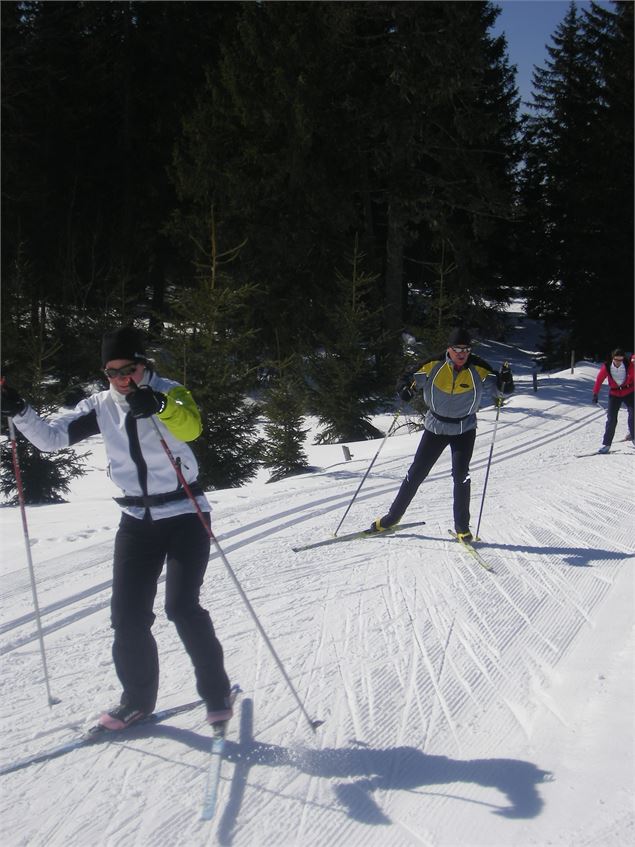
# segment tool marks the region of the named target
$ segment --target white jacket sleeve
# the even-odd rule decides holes
[[[16,428],[37,448],[42,451],[51,452],[65,448],[92,435],[99,433],[99,427],[92,398],[87,398],[79,403],[74,410],[51,420],[43,419],[28,405],[22,415],[17,415],[13,418]]]

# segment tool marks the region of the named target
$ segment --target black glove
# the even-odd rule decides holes
[[[592,402],[593,404],[597,404],[598,402],[598,394],[594,393],[592,397]]]
[[[164,410],[167,403],[167,398],[165,394],[155,391],[148,386],[141,386],[127,394],[126,398],[130,407],[130,412],[135,419],[147,418]]]
[[[3,382],[1,390],[1,414],[13,417],[22,413],[26,407],[26,403],[16,390],[7,386]]]
[[[513,376],[509,365],[506,361],[502,366],[497,376],[497,389],[505,395],[508,395],[514,392],[514,385]]]
[[[414,397],[415,389],[414,374],[406,374],[397,382],[396,390],[398,394],[404,402],[408,402]]]

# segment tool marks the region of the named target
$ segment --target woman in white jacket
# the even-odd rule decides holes
[[[153,711],[158,694],[159,670],[157,647],[151,629],[154,619],[153,607],[159,577],[166,562],[166,615],[173,622],[194,666],[198,692],[206,704],[210,724],[230,718],[229,681],[224,666],[223,651],[207,611],[200,606],[199,596],[209,557],[210,539],[164,451],[150,417],[155,416],[157,425],[208,522],[210,507],[197,480],[198,464],[188,443],[201,434],[201,415],[188,389],[155,373],[147,360],[142,332],[132,327],[124,327],[107,333],[102,340],[102,366],[111,386],[81,401],[72,411],[51,421],[42,419],[12,388],[2,385],[2,413],[13,416],[16,427],[40,450],[51,451],[67,447],[101,432],[107,454],[109,475],[123,493],[116,499],[123,512],[115,540],[111,610],[111,621],[114,631],[113,660],[123,691],[118,705],[104,713],[99,722],[107,729],[120,730]]]

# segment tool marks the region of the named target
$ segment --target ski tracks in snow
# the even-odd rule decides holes
[[[174,725],[130,742],[83,753],[12,775],[13,786],[32,798],[41,829],[25,827],[26,799],[4,817],[33,845],[199,845],[212,830],[216,844],[251,845],[271,844],[414,845],[442,846],[439,832],[450,824],[456,798],[480,808],[469,833],[453,830],[458,843],[479,843],[479,821],[510,805],[501,779],[489,779],[500,757],[525,745],[546,709],[565,721],[548,694],[552,680],[581,630],[593,626],[594,613],[630,555],[628,526],[632,516],[629,481],[618,472],[581,497],[589,482],[583,461],[568,461],[584,428],[598,426],[598,412],[546,400],[542,419],[512,405],[503,409],[484,516],[481,553],[496,569],[490,575],[447,537],[451,507],[447,456],[437,465],[410,508],[427,522],[420,530],[292,554],[293,543],[329,536],[365,469],[362,461],[325,471],[295,487],[292,479],[279,485],[277,498],[247,501],[234,528],[236,506],[220,502],[212,516],[220,541],[311,716],[327,723],[310,739],[294,702],[215,556],[202,593],[224,645],[228,670],[245,691],[228,736],[228,757],[221,782],[219,819],[204,832],[195,820],[209,741],[199,715],[180,716]],[[91,546],[66,560],[68,571],[78,570],[80,581],[61,585],[62,560],[50,566],[51,588],[42,607],[46,635],[50,635],[52,675],[70,700],[78,689],[84,704],[103,697],[102,679],[87,680],[88,666],[104,669],[114,696],[117,689],[108,666],[107,579],[94,573],[111,553]],[[12,690],[15,679],[38,677],[32,615],[26,611],[3,624],[1,651],[7,653],[1,682],[7,711],[29,709],[30,690],[21,695]],[[402,451],[391,457],[389,448],[357,499],[349,523],[364,527],[387,507],[410,460]],[[192,698],[174,681],[189,679],[183,651],[160,612],[155,627],[169,699]],[[477,509],[495,415],[484,412],[473,465],[473,512]],[[82,627],[92,647],[77,645],[78,668],[62,668],[56,657],[56,638],[68,658],[68,640]],[[14,720],[15,740],[9,752],[40,743]],[[81,808],[95,790],[103,796],[98,811],[87,824]],[[58,790],[37,796],[38,785],[49,781],[51,773],[63,776]],[[606,503],[618,512],[610,532],[606,523]],[[576,488],[575,505],[567,505],[570,487]],[[626,468],[630,457],[616,457]]]

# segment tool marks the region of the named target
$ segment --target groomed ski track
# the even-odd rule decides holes
[[[212,493],[214,530],[311,716],[326,721],[313,738],[217,557],[212,557],[202,596],[224,645],[228,670],[244,692],[229,730],[216,819],[206,823],[198,820],[210,736],[202,714],[193,712],[125,739],[3,777],[0,816],[4,845],[118,845],[306,845],[466,847],[516,845],[620,845],[632,826],[628,785],[610,787],[616,810],[610,827],[589,809],[590,787],[576,787],[572,771],[556,752],[585,726],[584,699],[603,685],[597,678],[584,678],[584,655],[598,638],[607,647],[604,689],[624,667],[630,622],[609,616],[611,593],[632,590],[633,455],[611,456],[611,473],[597,473],[597,459],[573,459],[574,454],[598,445],[605,412],[588,404],[595,367],[584,365],[541,381],[539,394],[533,394],[529,378],[518,378],[516,394],[500,415],[482,525],[480,553],[495,567],[491,574],[465,555],[446,533],[452,522],[449,454],[443,456],[413,502],[407,519],[427,521],[419,530],[296,553],[290,548],[332,534],[379,443],[354,444],[353,462],[335,461],[318,471],[278,483]],[[110,660],[109,569],[118,510],[103,498],[96,532],[69,532],[73,504],[57,537],[38,530],[37,508],[29,514],[52,691],[63,703],[47,709],[27,575],[21,552],[3,578],[3,613],[0,633],[3,761],[12,761],[66,739],[119,693]],[[420,438],[402,431],[387,441],[341,532],[364,528],[390,504]],[[161,591],[155,608],[162,677],[159,708],[194,699],[193,673],[173,628],[161,610]],[[476,521],[495,417],[491,407],[481,412],[472,473],[472,512]],[[558,840],[548,822],[556,804],[568,803],[573,829]],[[580,674],[581,699],[568,694],[571,673]],[[546,756],[537,741],[552,736],[554,755]]]

